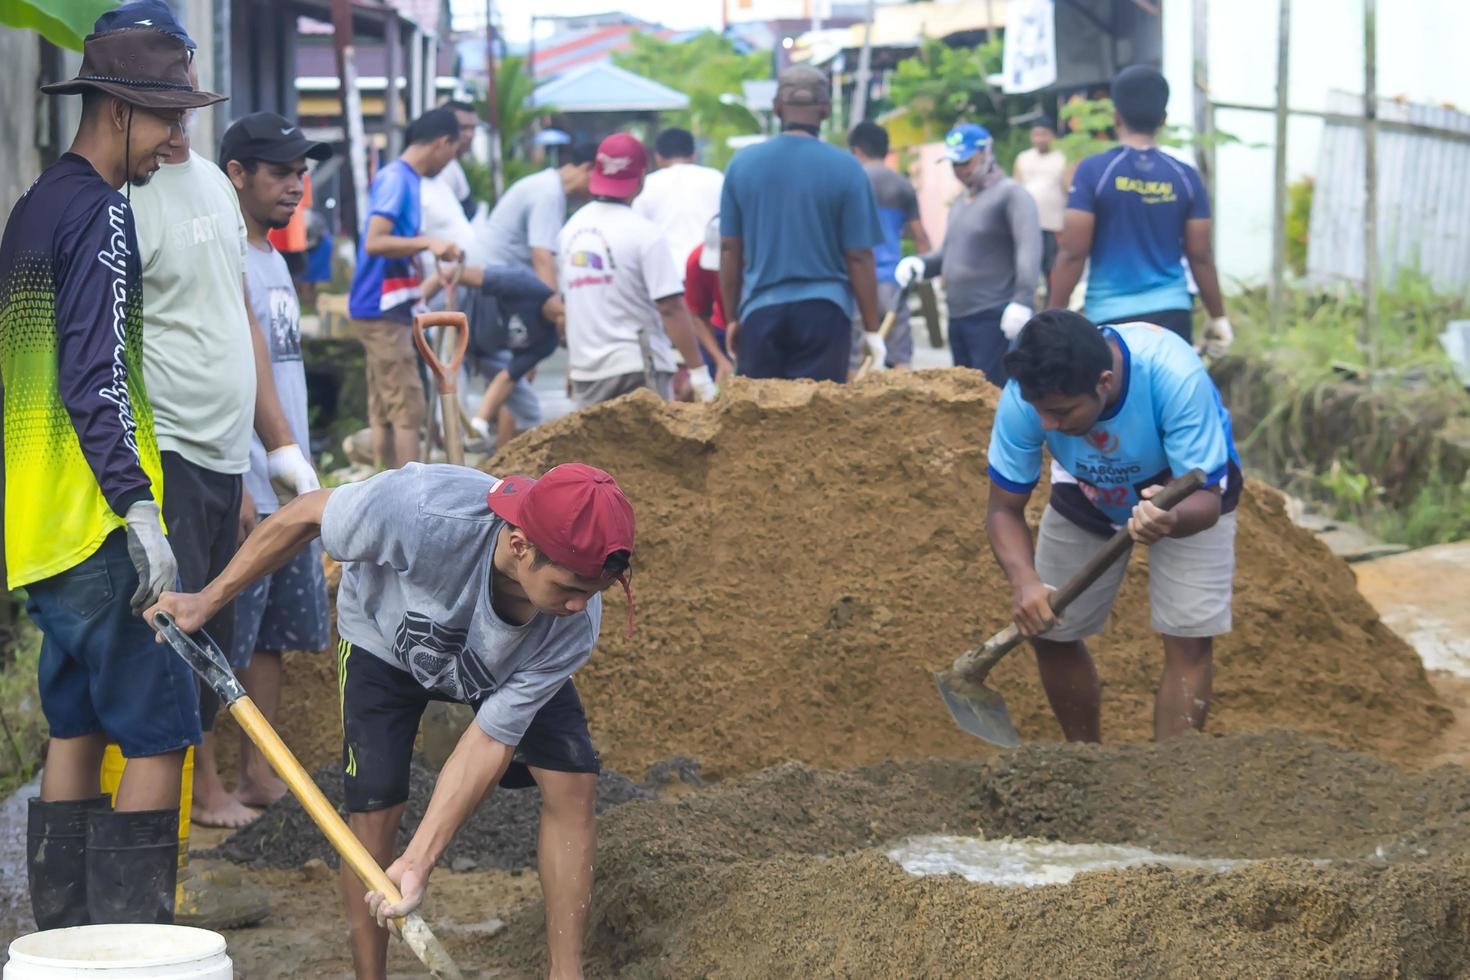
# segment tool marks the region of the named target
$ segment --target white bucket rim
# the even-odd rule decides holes
[[[224,936],[211,930],[187,926],[141,923],[125,923],[78,926],[34,932],[14,939],[8,947],[9,959],[13,962],[37,966],[78,969],[95,969],[110,963],[130,969],[180,965],[219,956],[227,951]],[[143,946],[149,945],[147,938],[139,930],[152,933],[161,940],[166,935],[173,941],[187,939],[192,948],[176,953],[150,958],[141,957],[124,961],[65,958],[58,956],[43,956],[26,950],[26,946],[34,944],[41,937],[58,937],[64,934],[86,932],[94,934],[126,932],[129,939]]]

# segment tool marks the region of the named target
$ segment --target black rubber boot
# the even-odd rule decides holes
[[[169,924],[173,923],[178,856],[178,808],[164,810],[93,812],[88,827],[86,846],[87,907],[92,924],[121,923],[152,923]]]
[[[103,795],[92,799],[46,802],[33,798],[28,803],[27,873],[33,915],[40,930],[88,925],[85,848],[90,812],[110,807],[110,797]]]

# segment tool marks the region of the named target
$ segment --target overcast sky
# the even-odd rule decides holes
[[[538,15],[577,15],[619,10],[644,20],[660,23],[675,29],[689,29],[704,26],[718,26],[721,8],[720,0],[533,0],[495,0],[497,15],[508,40],[513,43],[524,43],[530,36],[532,7]],[[485,0],[451,0],[455,29],[468,30],[484,26],[486,6]],[[538,34],[545,36],[546,29],[538,25]]]

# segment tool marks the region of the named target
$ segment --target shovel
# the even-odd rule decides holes
[[[157,612],[151,622],[178,655],[210,686],[340,855],[368,889],[383,893],[391,904],[402,900],[399,892],[252,701],[234,675],[218,645],[201,630],[202,646],[181,630],[167,612]],[[400,936],[434,977],[444,980],[463,980],[462,973],[418,913],[413,913],[393,920]]]
[[[1020,740],[1001,694],[985,685],[986,678],[995,665],[1024,639],[1016,625],[1012,623],[979,646],[960,655],[949,669],[934,674],[937,688],[953,720],[964,731],[985,741],[1007,748],[1019,746]],[[1058,616],[1130,548],[1132,540],[1126,528],[1118,530],[1073,579],[1050,595],[1051,610]],[[1203,473],[1197,468],[1170,482],[1152,501],[1159,509],[1170,510],[1203,484]]]
[[[892,307],[884,316],[878,332],[885,342],[896,321],[898,312],[907,301],[911,286],[901,288]],[[865,350],[859,366],[853,375],[853,381],[865,376],[873,365],[873,357]]]
[[[416,347],[435,378],[441,401],[442,435],[447,459],[452,465],[464,465],[464,447],[457,390],[458,377],[469,339],[467,318],[464,313],[448,311],[415,314],[413,321],[413,337]],[[458,333],[448,361],[442,361],[432,347],[425,334],[425,329],[431,327],[454,327]]]

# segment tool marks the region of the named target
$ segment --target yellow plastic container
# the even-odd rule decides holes
[[[192,777],[194,765],[194,749],[191,745],[186,752],[183,763],[179,821],[179,866],[182,870],[187,862],[187,850],[191,811],[192,791]],[[117,792],[126,763],[118,745],[110,743],[106,748],[101,770],[101,791],[109,796],[115,806]]]

